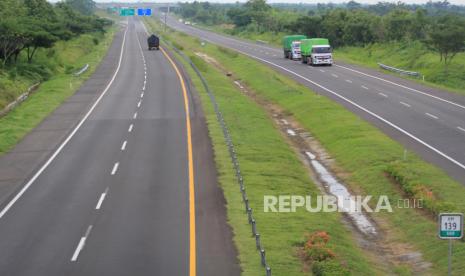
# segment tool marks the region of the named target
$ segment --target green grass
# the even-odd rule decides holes
[[[309,178],[308,174],[294,152],[285,141],[264,110],[254,102],[237,90],[230,80],[215,68],[194,56],[191,48],[184,53],[194,57],[193,60],[202,71],[215,95],[236,147],[238,158],[245,181],[246,190],[267,255],[267,260],[275,275],[294,275],[311,274],[303,271],[303,264],[297,254],[298,247],[303,243],[305,234],[317,231],[326,231],[331,235],[330,247],[337,255],[337,261],[344,264],[355,275],[371,275],[379,272],[358,247],[353,239],[352,234],[341,222],[341,215],[337,213],[310,213],[303,211],[292,213],[263,213],[263,195],[315,195],[321,193],[316,186]],[[232,226],[234,234],[234,240],[239,252],[240,263],[243,270],[243,275],[264,275],[264,269],[260,264],[259,254],[255,247],[255,241],[251,234],[251,227],[248,223],[238,184],[235,178],[226,144],[211,103],[198,78],[190,67],[185,64],[201,97],[203,107],[209,128],[210,136],[213,142],[216,162],[219,174],[219,180],[227,201],[227,210],[229,222]],[[229,56],[238,56],[225,53]]]
[[[425,84],[465,95],[465,53],[459,53],[453,60],[448,69],[447,74],[444,63],[440,62],[438,54],[430,51],[420,42],[405,43],[396,43],[374,44],[364,47],[348,47],[340,48],[335,50],[335,58],[349,62],[354,63],[373,68],[379,68],[377,64],[379,62],[391,66],[405,70],[418,72],[425,76]]]
[[[465,212],[465,187],[454,181],[438,168],[424,161],[413,153],[409,153],[407,160],[402,160],[404,149],[400,144],[386,136],[379,130],[339,105],[326,98],[312,93],[309,89],[257,62],[241,55],[234,57],[224,53],[213,45],[201,47],[196,39],[188,39],[182,35],[185,51],[196,51],[206,53],[220,62],[262,97],[280,106],[293,116],[318,139],[330,154],[335,158],[337,165],[350,173],[342,179],[354,190],[376,197],[380,195],[388,195],[393,205],[397,205],[397,200],[404,198],[404,190],[427,191],[438,204],[425,212],[396,208],[393,213],[381,213],[375,215],[383,230],[387,231],[395,242],[410,244],[413,250],[419,250],[427,261],[432,263],[432,274],[443,275],[447,272],[447,242],[437,239],[437,227],[435,217],[429,214],[441,211],[456,211]],[[254,149],[261,146],[260,139],[270,139],[257,130],[267,121],[256,121],[253,129],[249,132],[243,134],[245,126],[238,126],[239,132],[234,140],[240,143],[238,147],[246,147],[249,143]],[[281,163],[271,175],[270,181],[273,191],[284,194],[289,192],[290,187],[280,183],[286,183],[285,179],[274,175],[281,173],[294,180],[300,179],[290,174],[289,160],[283,159]],[[262,160],[254,153],[250,157],[241,153],[240,160],[250,158],[250,173],[255,173],[246,178],[248,183],[259,183],[256,178],[268,175],[269,159]],[[463,242],[454,242],[453,275],[463,275],[465,271],[465,246]],[[221,107],[234,113],[227,122],[231,124],[245,113],[254,119],[252,107],[244,108],[233,102],[228,102]],[[259,225],[275,228],[280,218],[287,221],[288,217],[281,218],[279,215],[270,220],[259,218]],[[256,189],[253,193],[260,198],[268,190]],[[401,180],[400,185],[393,182],[389,174]],[[176,31],[170,34],[176,40],[182,39]],[[215,92],[220,94],[224,86],[216,86]],[[236,231],[238,224],[231,215],[232,224]],[[404,267],[399,267],[398,272],[406,275]],[[296,227],[307,222],[300,221],[292,224]],[[228,99],[239,96],[232,93]],[[265,166],[260,166],[260,161],[265,162]],[[275,149],[274,145],[266,150]],[[293,185],[299,191],[299,185]],[[240,253],[246,254],[247,250]]]
[[[75,92],[86,79],[91,75],[98,65],[105,54],[112,40],[117,27],[111,27],[105,35],[101,35],[98,45],[95,45],[93,39],[96,35],[84,35],[66,42],[59,42],[55,47],[48,51],[44,51],[37,54],[37,60],[45,59],[52,52],[51,62],[56,62],[60,64],[56,73],[47,80],[41,84],[37,91],[33,94],[24,102],[5,116],[0,119],[0,156],[16,145],[21,139],[44,119],[48,115],[52,112],[64,101]],[[89,70],[77,78],[71,74],[81,69],[87,62],[90,66]],[[24,80],[21,85],[15,87],[19,92],[13,92],[13,94],[21,94],[29,84],[27,80]],[[4,83],[0,78],[0,83]]]

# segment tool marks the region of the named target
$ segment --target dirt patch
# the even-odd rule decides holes
[[[323,193],[328,193],[328,189],[312,167],[306,152],[310,152],[314,154],[317,160],[321,162],[337,179],[349,179],[351,175],[336,164],[335,160],[328,154],[321,144],[308,130],[304,129],[290,113],[285,111],[281,107],[266,100],[258,95],[231,72],[212,57],[204,53],[195,52],[196,55],[228,76],[241,92],[262,106],[293,150],[307,169],[308,175]],[[350,230],[358,244],[367,254],[380,270],[387,274],[395,274],[394,268],[401,266],[408,267],[414,274],[430,275],[429,269],[432,263],[424,261],[421,253],[416,250],[412,245],[400,242],[395,238],[395,234],[388,222],[383,220],[380,216],[374,216],[371,214],[367,214],[368,218],[375,226],[377,230],[375,235],[368,235],[360,231],[348,216],[343,216],[341,223]],[[357,195],[362,195],[366,193],[359,187],[352,186],[350,192]],[[305,271],[309,270],[308,265],[303,262]]]

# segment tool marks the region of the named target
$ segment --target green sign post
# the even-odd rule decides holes
[[[133,8],[121,8],[120,11],[120,16],[134,16],[135,14],[135,9]]]
[[[438,235],[440,239],[448,239],[449,241],[448,267],[448,275],[450,276],[452,271],[451,265],[452,251],[452,239],[461,239],[463,236],[463,214],[459,213],[439,213],[438,224],[439,224],[438,231]]]

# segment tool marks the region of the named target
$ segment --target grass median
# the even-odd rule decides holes
[[[411,245],[412,250],[420,250],[424,259],[432,264],[431,274],[442,275],[447,272],[447,242],[438,239],[435,215],[442,211],[454,211],[465,212],[465,188],[450,178],[440,169],[424,161],[413,153],[409,153],[407,159],[403,159],[404,148],[400,144],[386,136],[379,130],[336,103],[324,97],[314,94],[307,88],[263,65],[249,58],[231,52],[210,44],[202,47],[197,39],[173,31],[169,37],[175,41],[181,41],[185,52],[203,52],[216,59],[231,71],[260,96],[281,107],[291,114],[308,130],[313,134],[336,160],[337,165],[347,172],[343,179],[352,189],[363,195],[388,195],[394,207],[397,201],[409,197],[422,197],[428,204],[424,210],[416,210],[408,208],[395,208],[393,213],[381,213],[376,215],[376,219],[382,229],[387,232],[396,241]],[[453,270],[456,275],[465,274],[465,244],[458,240],[454,245]],[[250,142],[254,147],[261,138],[265,138],[257,131],[251,131],[235,137],[242,147]],[[285,194],[289,191],[289,185],[280,186],[286,181],[277,177],[267,180],[275,184],[274,191]],[[250,163],[251,170],[255,175],[268,174],[261,172],[269,167],[256,165],[261,156],[254,154],[255,161]],[[275,169],[279,172],[289,172],[288,161],[283,159],[281,165]],[[233,113],[233,121],[243,113],[251,115],[248,108]],[[263,220],[271,225],[258,222],[262,228],[275,227],[273,220]],[[239,106],[226,103],[225,108],[235,109]],[[263,196],[263,190],[256,190],[257,195]],[[243,139],[249,136],[254,140],[247,142]],[[219,86],[216,90],[225,90]],[[244,127],[239,127],[241,134]],[[299,221],[296,225],[306,223]],[[232,224],[236,227],[233,219]]]
[[[66,42],[60,41],[53,48],[46,52],[37,54],[39,58],[46,58],[47,54],[53,53],[53,62],[57,62],[59,66],[56,73],[47,80],[43,82],[40,86],[28,99],[6,115],[0,118],[0,156],[12,148],[28,133],[78,89],[83,82],[92,74],[104,56],[112,42],[117,26],[114,26],[109,28],[105,34],[85,34]],[[72,74],[82,68],[85,64],[89,64],[89,70],[77,77]],[[23,88],[28,86],[23,84],[15,88]]]

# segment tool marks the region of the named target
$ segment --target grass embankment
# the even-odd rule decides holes
[[[427,49],[423,43],[417,42],[374,44],[364,47],[344,47],[335,50],[335,58],[373,68],[379,68],[377,64],[378,62],[401,69],[418,72],[425,76],[426,84],[445,89],[465,95],[465,53],[459,53],[448,67],[447,71],[443,62],[440,62],[439,55]]]
[[[411,250],[419,250],[427,261],[432,263],[432,274],[443,275],[447,270],[447,242],[437,239],[437,228],[435,214],[440,211],[454,211],[465,212],[465,187],[454,181],[438,168],[424,161],[413,153],[409,153],[407,160],[402,160],[404,148],[371,125],[331,100],[312,93],[307,88],[259,63],[251,59],[209,44],[201,48],[199,41],[173,31],[170,36],[177,41],[183,41],[183,46],[187,52],[196,51],[206,53],[219,61],[259,95],[273,103],[279,105],[292,115],[319,140],[331,155],[336,159],[337,165],[350,174],[341,177],[355,191],[362,195],[388,195],[394,208],[399,199],[405,198],[405,193],[417,198],[424,198],[427,204],[426,212],[420,212],[416,210],[396,208],[393,213],[379,213],[374,216],[394,243],[404,243],[412,245]],[[260,166],[259,160],[270,162],[253,151],[253,162],[249,163],[248,172],[250,185],[257,186],[254,195],[260,197],[268,192],[253,178],[264,174],[268,166]],[[252,149],[260,146],[261,142],[258,137],[265,139],[258,130],[261,124],[257,124],[250,132],[245,132],[242,126],[238,126],[240,133],[234,139],[240,148],[252,143]],[[463,275],[465,271],[465,244],[461,241],[454,243],[453,271],[455,275]],[[289,221],[289,214],[279,215],[262,214],[257,213],[260,229],[277,227],[277,219],[281,216],[284,221]],[[279,193],[300,192],[300,190],[288,190],[299,186],[280,185],[287,179],[275,177],[268,180],[273,189],[272,194]],[[246,112],[251,121],[250,110],[237,111],[237,104],[225,104],[224,109],[231,109],[234,113],[228,121],[231,124]],[[280,163],[272,175],[279,173],[286,175],[289,171],[289,161]],[[271,236],[272,241],[280,243],[279,236]],[[301,221],[292,226],[300,227],[307,221]],[[231,218],[237,236],[237,223]],[[240,154],[243,164],[248,157]],[[396,184],[390,176],[396,177],[400,181]],[[261,206],[261,202],[255,201],[253,206]],[[218,87],[215,91],[220,94],[223,88]],[[246,137],[257,140],[245,141]],[[274,149],[268,146],[266,151]]]
[[[72,95],[96,68],[105,54],[111,44],[114,35],[117,27],[113,26],[107,30],[105,34],[98,33],[92,34],[85,34],[71,40],[58,42],[53,48],[45,50],[39,49],[34,62],[31,66],[37,67],[37,70],[50,70],[46,68],[54,68],[54,72],[48,71],[47,80],[42,83],[35,93],[30,96],[27,100],[5,116],[0,119],[0,155],[6,152],[13,147],[25,135],[36,126],[65,100]],[[14,99],[18,95],[24,92],[29,85],[40,80],[45,74],[40,75],[32,73],[27,76],[16,77],[14,81],[4,73],[4,79],[0,79],[1,87],[7,89],[0,91],[0,95],[4,102],[8,102]],[[72,75],[88,63],[90,66],[88,71],[78,77]],[[10,69],[8,74],[12,74],[15,69]]]
[[[341,224],[341,213],[310,213],[302,210],[295,213],[263,213],[263,195],[313,195],[321,193],[309,178],[308,173],[263,109],[237,89],[226,76],[194,55],[193,61],[198,65],[214,93],[231,134],[245,181],[246,190],[257,224],[265,250],[268,264],[272,267],[273,275],[302,275],[303,265],[297,249],[303,244],[305,234],[320,231],[328,231],[330,238],[329,247],[336,255],[336,261],[323,262],[323,269],[335,269],[328,273],[334,275],[342,275],[346,267],[355,275],[373,275],[377,270],[366,258],[353,240],[351,232]],[[226,144],[211,103],[198,78],[190,67],[186,65],[196,87],[200,94],[214,148],[220,183],[226,197],[228,218],[234,233],[234,240],[239,252],[240,263],[245,275],[264,275],[264,268],[261,267],[259,254],[255,247],[255,241],[251,233],[251,226],[248,224],[239,188],[234,173]],[[193,40],[189,39],[189,43],[183,45],[186,54],[193,56]],[[182,39],[187,42],[187,36]]]

